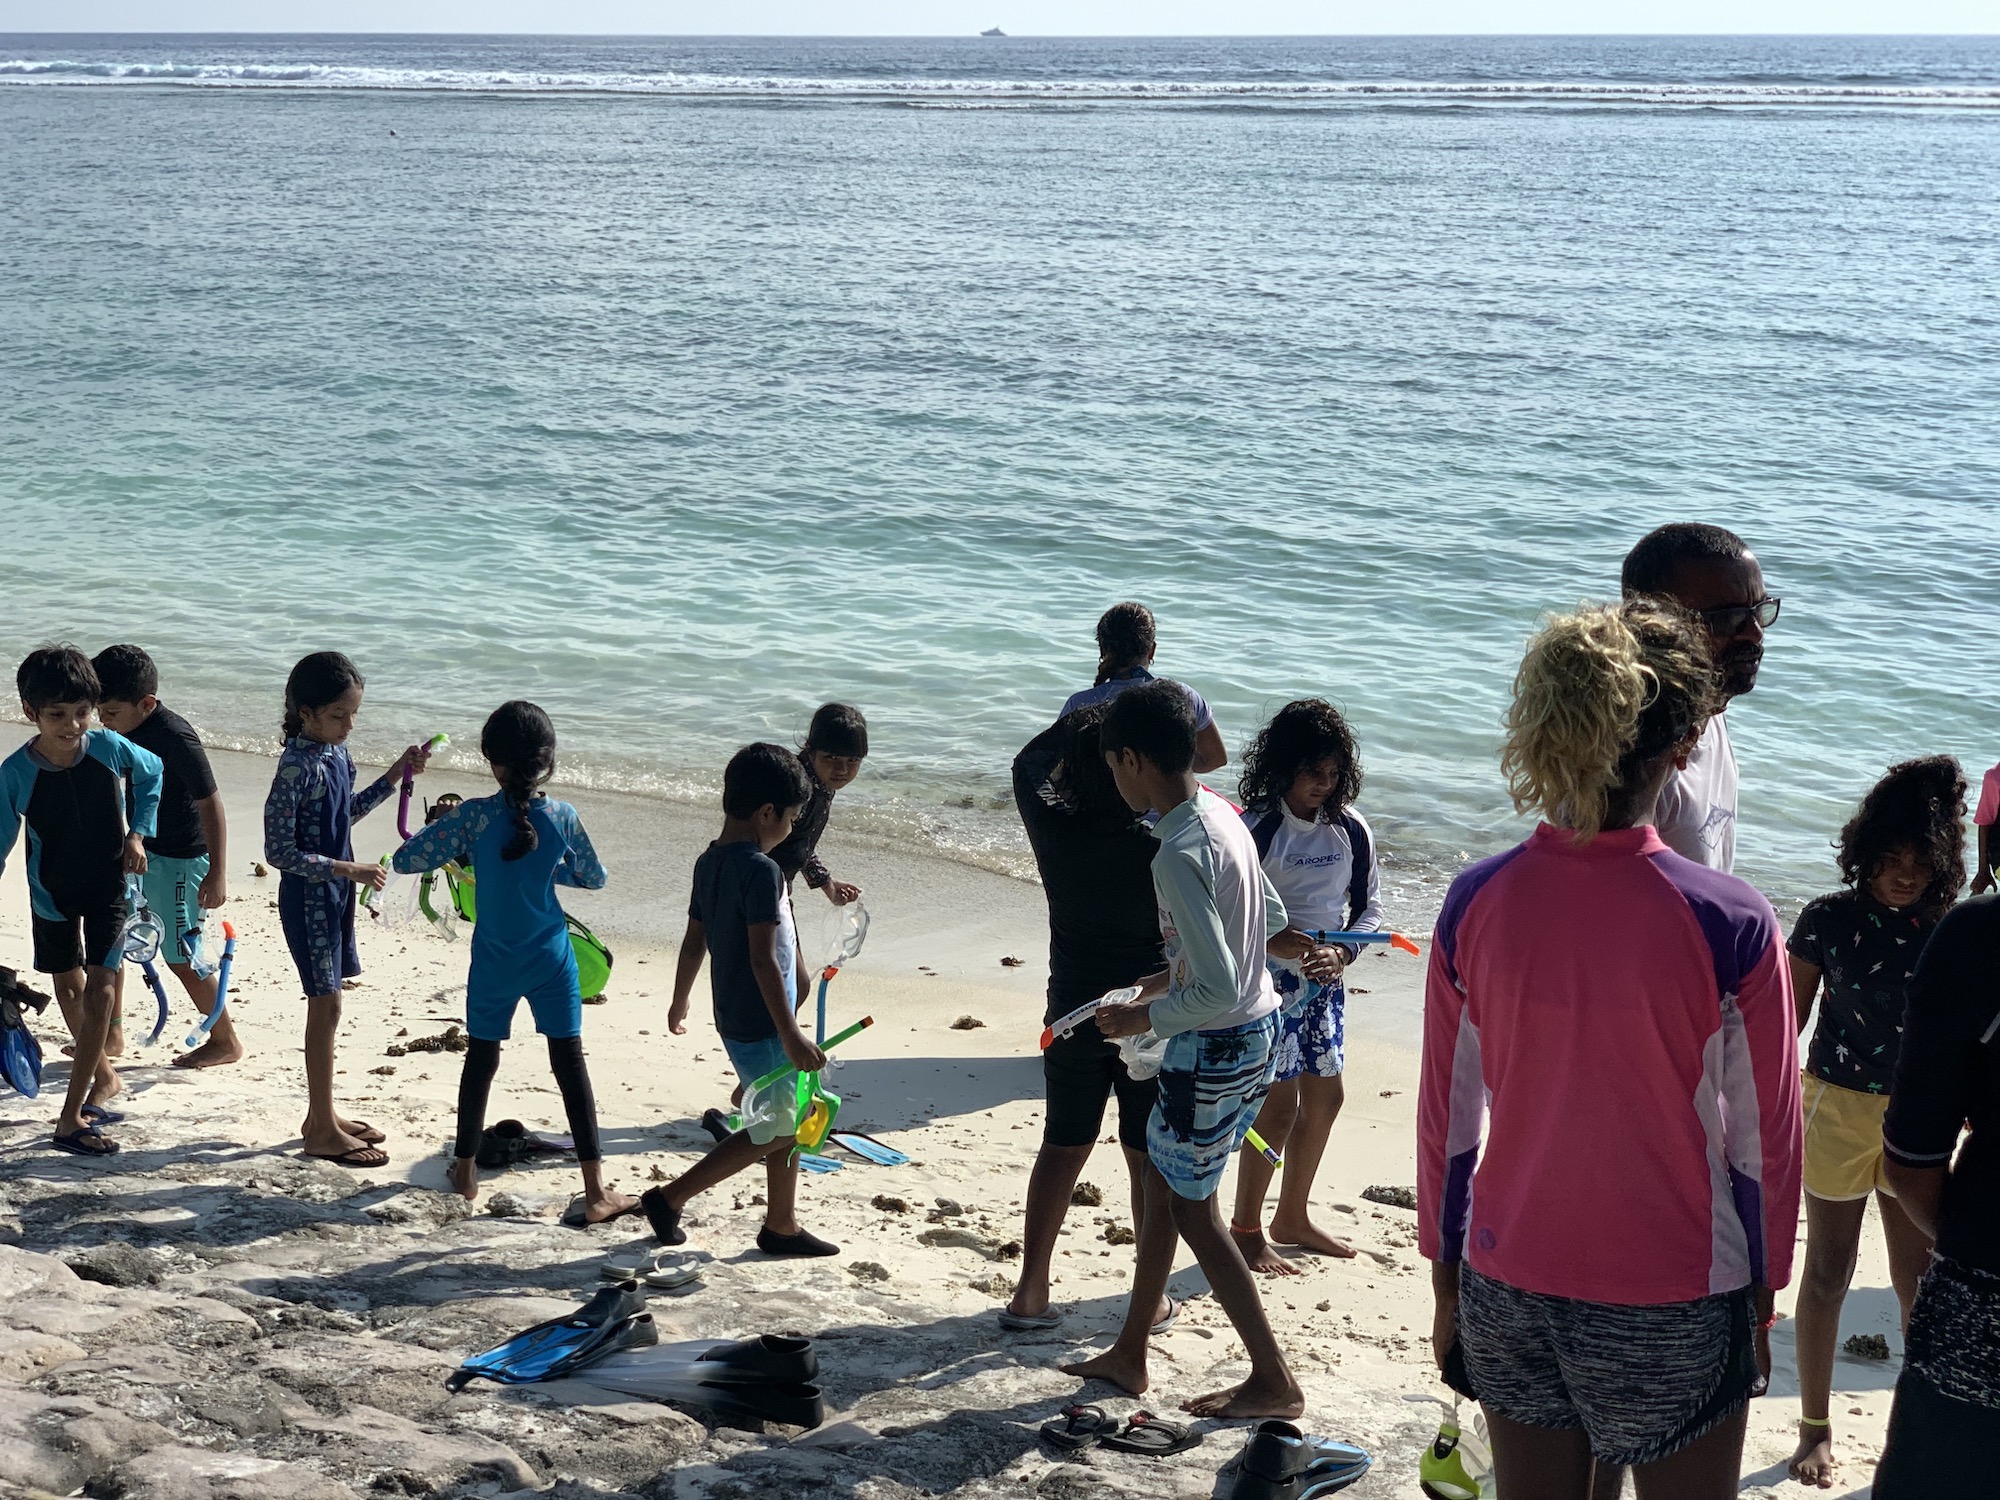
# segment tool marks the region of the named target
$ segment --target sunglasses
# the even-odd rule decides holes
[[[1729,605],[1696,611],[1709,631],[1717,636],[1728,637],[1741,633],[1753,619],[1760,628],[1769,629],[1780,616],[1782,600],[1774,597],[1766,597],[1749,604]]]

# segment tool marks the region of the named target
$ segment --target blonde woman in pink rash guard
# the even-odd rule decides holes
[[[1419,1122],[1420,1249],[1434,1264],[1436,1356],[1486,1409],[1502,1494],[1586,1500],[1596,1466],[1631,1466],[1640,1500],[1726,1500],[1736,1494],[1748,1402],[1768,1377],[1772,1293],[1789,1281],[1800,1194],[1800,1102],[1794,1013],[1783,939],[1767,901],[1744,881],[1674,854],[1651,825],[1659,790],[1695,745],[1718,697],[1715,667],[1699,624],[1673,607],[1635,600],[1554,619],[1531,641],[1516,680],[1502,761],[1516,805],[1546,819],[1521,846],[1467,868],[1452,885],[1437,924],[1428,982]]]

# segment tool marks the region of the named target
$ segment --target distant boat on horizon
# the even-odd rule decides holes
[[[996,27],[983,31],[980,35],[985,38],[1004,38],[1007,34],[997,26]]]

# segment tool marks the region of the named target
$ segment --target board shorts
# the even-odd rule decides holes
[[[122,934],[129,912],[123,895],[91,903],[77,912],[52,920],[33,913],[31,920],[34,971],[55,976],[85,967],[98,967],[116,971],[122,962]]]
[[[469,978],[467,1000],[467,1033],[481,1041],[504,1042],[510,1038],[512,1020],[523,997],[527,1000],[536,1031],[554,1040],[581,1036],[582,1004],[577,969],[573,960],[534,989],[523,992],[516,987],[517,973],[490,980],[475,968]]]
[[[774,1036],[747,1042],[722,1038],[722,1043],[743,1087],[743,1127],[754,1145],[767,1145],[795,1132],[797,1117],[787,1109],[774,1114],[757,1112],[752,1094],[752,1086],[756,1080],[791,1064],[781,1040]]]
[[[1199,1202],[1211,1198],[1255,1119],[1272,1081],[1280,1015],[1276,1013],[1229,1029],[1181,1032],[1167,1039],[1158,1083],[1158,1098],[1148,1122],[1147,1147],[1149,1159],[1179,1197]]]
[[[1619,1306],[1527,1292],[1461,1265],[1458,1328],[1467,1373],[1485,1409],[1523,1425],[1552,1430],[1583,1430],[1599,1463],[1633,1466],[1657,1462],[1689,1446],[1746,1405],[1758,1381],[1749,1288],[1681,1303]]]
[[[1108,1102],[1115,1094],[1118,1106],[1118,1140],[1124,1149],[1146,1152],[1148,1124],[1159,1094],[1155,1079],[1135,1080],[1128,1073],[1116,1043],[1106,1039],[1088,1023],[1067,1036],[1056,1038],[1042,1054],[1046,1105],[1043,1144],[1067,1149],[1095,1144]]]
[[[1802,1075],[1802,1101],[1804,1117],[1803,1188],[1810,1195],[1827,1201],[1849,1201],[1866,1198],[1873,1190],[1893,1196],[1884,1171],[1883,1122],[1889,1102],[1888,1094],[1871,1094],[1841,1087],[1807,1073]]]
[[[1992,1489],[1993,1453],[2000,1445],[2000,1277],[1938,1255],[1922,1278],[1907,1334],[1904,1366],[1896,1384],[1887,1437],[1874,1482],[1875,1500],[1919,1500],[1984,1493]]]
[[[1268,965],[1282,1005],[1274,1081],[1285,1082],[1304,1076],[1339,1077],[1344,1069],[1344,985],[1338,982],[1330,985],[1304,979],[1294,968],[1272,961]]]
[[[185,859],[149,853],[147,870],[142,879],[146,903],[163,925],[162,960],[170,965],[191,963],[203,978],[216,967],[201,950],[204,914],[199,903],[199,889],[212,867],[207,854]]]

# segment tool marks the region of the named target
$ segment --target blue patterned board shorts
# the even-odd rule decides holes
[[[1344,985],[1305,980],[1296,970],[1276,961],[1268,964],[1282,1006],[1274,1082],[1290,1081],[1301,1076],[1338,1077],[1344,1071]]]
[[[1181,1032],[1168,1039],[1158,1080],[1159,1097],[1147,1126],[1148,1157],[1178,1196],[1199,1202],[1211,1198],[1253,1123],[1271,1084],[1280,1017],[1275,1013],[1227,1030]]]

